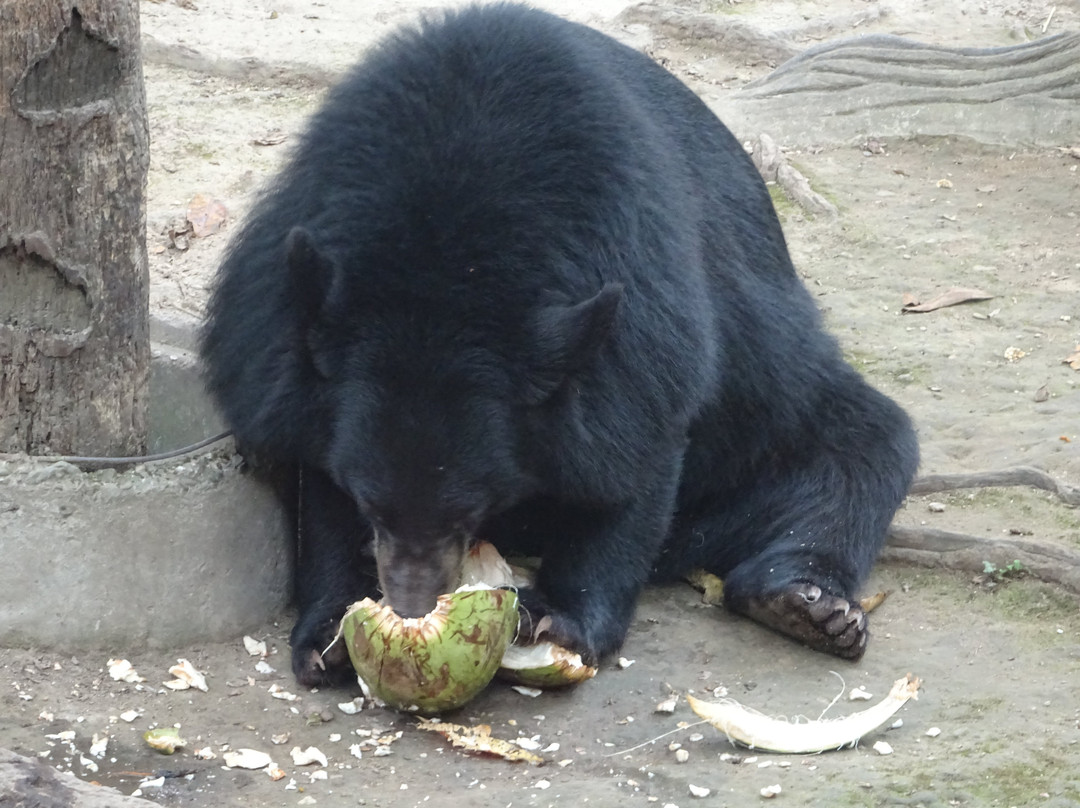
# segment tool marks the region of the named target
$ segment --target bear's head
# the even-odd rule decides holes
[[[486,519],[533,495],[543,493],[544,420],[597,356],[611,329],[623,288],[613,283],[581,302],[522,305],[520,299],[499,298],[490,285],[471,283],[466,266],[461,280],[441,287],[342,264],[317,245],[308,231],[298,227],[288,235],[286,247],[297,311],[297,353],[309,366],[310,392],[326,422],[311,426],[326,435],[317,462],[350,497],[373,529],[375,555],[384,597],[402,617],[422,616],[434,608],[437,596],[455,588],[468,544]]]

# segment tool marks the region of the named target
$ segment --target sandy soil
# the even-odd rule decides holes
[[[623,653],[636,663],[624,670],[612,663],[575,691],[547,693],[533,700],[497,684],[453,718],[463,723],[488,722],[501,737],[536,739],[550,763],[540,768],[462,756],[439,738],[413,729],[414,720],[375,708],[350,717],[336,708],[356,692],[299,692],[288,674],[288,616],[253,633],[269,642],[274,673],[259,673],[239,642],[176,649],[171,655],[117,647],[83,654],[0,649],[0,736],[6,746],[131,793],[147,775],[170,775],[142,793],[163,804],[204,806],[689,804],[745,806],[761,801],[760,788],[781,784],[779,803],[791,805],[1080,806],[1080,606],[1076,595],[1026,576],[920,569],[893,563],[880,565],[866,590],[893,592],[872,617],[874,637],[865,660],[854,666],[814,654],[714,607],[704,607],[689,586],[653,590],[645,597]],[[921,433],[924,472],[971,472],[1030,463],[1080,485],[1080,374],[1061,362],[1080,342],[1080,161],[1063,151],[989,147],[958,138],[891,141],[866,149],[828,145],[787,155],[841,211],[835,220],[813,219],[776,194],[794,257],[854,366],[911,411]],[[143,2],[152,149],[148,224],[155,314],[171,319],[197,318],[229,229],[176,250],[167,234],[197,193],[223,201],[233,223],[247,211],[253,190],[272,172],[328,81],[380,34],[427,6],[419,1]],[[696,12],[730,15],[806,46],[823,38],[875,30],[953,46],[1003,45],[1039,35],[1053,8],[1048,32],[1080,28],[1080,2],[769,1],[675,3]],[[680,704],[673,716],[652,711],[669,692],[707,694],[720,686],[746,704],[775,715],[818,717],[842,686],[832,671],[878,698],[907,670],[924,678],[924,693],[901,711],[902,726],[874,734],[854,750],[792,759],[737,750]],[[1052,546],[1080,549],[1080,514],[1043,493],[1009,487],[913,499],[898,515],[898,524],[942,528],[989,538],[1017,535]],[[658,36],[645,25],[623,26],[616,19],[622,0],[553,0],[539,4],[646,48],[711,102],[769,71],[769,64]],[[952,286],[979,287],[994,298],[921,315],[900,313],[905,293],[926,299]],[[287,774],[277,783],[261,773],[222,769],[224,746],[263,749]],[[186,657],[209,675],[209,692],[174,692],[159,687],[177,657]],[[148,750],[140,738],[149,727],[179,724],[189,747],[170,759]],[[104,671],[109,657],[127,657],[148,680],[144,685],[114,683]],[[385,756],[350,754],[350,745],[398,734]],[[330,765],[294,766],[288,750],[315,745]],[[87,756],[95,732],[111,737],[104,757]],[[866,705],[843,697],[827,714],[834,717]],[[297,701],[275,700],[267,690],[275,684],[298,695]],[[279,145],[254,144],[275,131],[287,136]],[[1001,571],[1010,560],[988,550],[986,559]],[[882,757],[870,746],[887,739],[895,753]],[[207,746],[220,757],[204,762],[192,753]],[[690,784],[712,790],[708,797],[692,797]],[[672,743],[691,754],[680,764]],[[136,709],[131,724],[114,717]],[[48,737],[74,730],[74,741]]]

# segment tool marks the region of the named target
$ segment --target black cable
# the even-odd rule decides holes
[[[51,456],[30,456],[34,459],[45,462],[66,462],[76,466],[83,471],[92,471],[110,468],[119,468],[180,457],[197,451],[205,447],[223,440],[232,435],[232,431],[225,431],[185,447],[165,452],[142,456],[118,457]]]

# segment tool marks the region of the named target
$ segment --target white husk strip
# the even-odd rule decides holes
[[[688,695],[686,700],[697,714],[728,736],[730,740],[738,742],[750,748],[780,753],[807,754],[853,746],[860,738],[887,722],[899,708],[911,698],[916,698],[920,680],[909,674],[895,682],[889,694],[881,701],[865,710],[840,718],[795,723],[766,716],[729,699],[714,703],[705,702]]]

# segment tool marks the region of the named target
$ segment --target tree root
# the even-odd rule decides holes
[[[1080,594],[1080,551],[1057,545],[1021,539],[983,537],[929,528],[915,528],[892,525],[889,530],[886,549],[882,553],[882,560],[902,562],[919,566],[968,571],[982,573],[988,561],[1001,567],[1018,560],[1025,571],[1044,581],[1059,585],[1071,592]],[[1049,491],[1069,507],[1080,506],[1080,489],[1060,482],[1038,469],[1031,467],[1015,468],[988,472],[926,475],[915,480],[910,489],[910,494],[919,495],[969,488],[1024,485]]]
[[[941,474],[926,475],[916,479],[908,492],[914,495],[928,494],[968,488],[987,487],[1028,486],[1048,491],[1054,494],[1067,505],[1074,507],[1080,506],[1080,489],[1060,482],[1038,468],[1022,466],[1002,470],[973,473]]]

